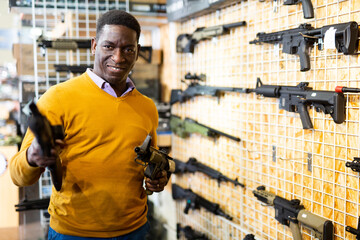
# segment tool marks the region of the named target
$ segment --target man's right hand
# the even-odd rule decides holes
[[[51,149],[51,156],[43,156],[41,148],[36,138],[35,137],[30,146],[27,150],[27,160],[30,166],[37,167],[44,167],[50,166],[55,164],[59,154],[60,149],[64,147],[64,141],[58,139],[54,142],[56,143],[56,148]]]

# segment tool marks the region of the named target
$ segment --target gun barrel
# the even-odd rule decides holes
[[[239,142],[241,139],[237,137],[231,135],[220,131],[209,127],[197,122],[197,121],[194,120],[189,118],[185,118],[184,122],[186,131],[190,132],[196,132],[209,137],[216,138],[220,135],[224,136],[231,139]]]
[[[228,29],[232,28],[241,27],[239,26],[244,26],[246,25],[246,21],[239,21],[241,22],[232,23],[223,25],[223,27]]]
[[[351,92],[352,93],[360,93],[360,88],[350,88],[342,86],[336,86],[335,89],[336,92],[341,93]]]

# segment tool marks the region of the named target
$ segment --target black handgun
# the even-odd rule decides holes
[[[51,149],[55,147],[55,139],[64,139],[65,135],[64,130],[62,125],[51,125],[47,118],[41,114],[36,105],[33,101],[29,104],[29,108],[32,114],[29,118],[29,127],[34,134],[40,146],[41,150],[41,154],[44,156],[51,156]],[[55,164],[47,167],[51,174],[51,179],[57,191],[60,191],[62,186],[62,168],[60,158],[58,157]]]

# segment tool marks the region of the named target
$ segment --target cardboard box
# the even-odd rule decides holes
[[[34,62],[33,45],[31,44],[13,44],[13,56],[16,60],[17,61],[16,65],[17,69],[17,74],[20,75],[34,75]]]

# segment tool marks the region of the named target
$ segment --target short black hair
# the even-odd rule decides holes
[[[117,10],[110,10],[102,15],[97,21],[96,33],[96,37],[99,39],[102,32],[104,26],[107,25],[122,25],[134,30],[136,32],[137,36],[137,41],[139,41],[140,34],[141,30],[140,25],[136,18],[132,15],[126,12],[127,11]]]

